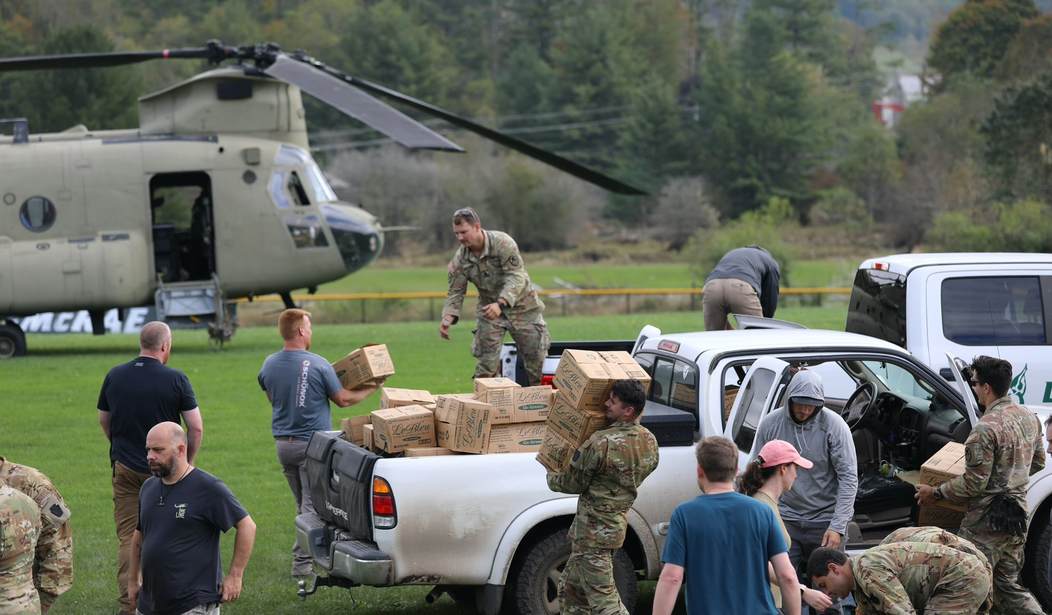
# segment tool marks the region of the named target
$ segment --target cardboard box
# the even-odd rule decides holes
[[[413,405],[421,405],[434,404],[434,396],[429,392],[425,390],[408,389],[388,387],[381,387],[380,408],[389,408]]]
[[[434,456],[451,455],[456,454],[448,448],[438,447],[422,447],[418,448],[414,447],[405,450],[404,457],[423,457]]]
[[[345,439],[355,444],[363,445],[363,427],[371,422],[371,417],[367,415],[365,416],[360,416],[341,419],[341,428],[344,434]]]
[[[965,448],[963,444],[955,442],[950,442],[927,460],[921,467],[919,478],[920,483],[933,486],[937,486],[964,473],[966,464],[965,459]],[[964,512],[967,508],[966,503],[953,502],[945,498],[935,505],[941,508]]]
[[[630,379],[637,380],[643,385],[644,391],[649,392],[651,385],[651,378],[644,368],[638,364],[635,360],[628,352],[622,351],[599,352],[599,354],[606,362],[616,364],[625,372]]]
[[[362,447],[373,452],[374,448],[374,428],[372,424],[367,424],[362,426],[363,438]]]
[[[950,530],[955,530],[959,529],[964,516],[965,512],[943,508],[938,506],[921,506],[919,510],[917,524],[919,526],[934,526]]]
[[[555,401],[555,391],[551,386],[543,385],[544,386],[524,387],[515,389],[515,396],[510,422],[515,423],[542,421],[546,420]]]
[[[471,398],[466,399],[456,395],[441,395],[436,398],[435,425],[437,442],[438,446],[460,452],[473,453],[484,453],[487,447],[490,430],[490,421],[491,405]]]
[[[568,467],[577,448],[574,444],[565,440],[555,432],[548,430],[546,432],[536,459],[549,471],[558,472]]]
[[[336,361],[332,365],[343,386],[348,389],[354,389],[372,380],[380,378],[385,378],[395,373],[393,362],[385,344],[367,345],[355,350],[342,359]]]
[[[588,410],[575,407],[565,399],[563,390],[560,389],[556,395],[555,402],[547,418],[546,424],[548,432],[552,432],[560,436],[562,440],[571,443],[575,448],[586,440],[597,430],[607,426],[605,415]]]
[[[399,453],[411,447],[428,447],[435,446],[436,442],[434,414],[429,410],[421,406],[402,406],[404,407],[381,409],[371,413],[372,419],[374,446],[388,453]]]
[[[562,355],[553,383],[565,401],[575,407],[597,411],[602,411],[613,383],[617,380],[630,379],[620,366],[603,361],[597,362],[584,362],[588,358],[594,356],[601,359],[597,353],[587,351],[567,350]]]
[[[488,403],[495,409],[491,419],[493,424],[516,422],[513,418],[516,391],[521,387],[514,381],[507,378],[500,377],[498,378],[477,378],[474,382],[475,391],[474,397],[479,400]]]
[[[520,423],[491,426],[486,453],[494,453],[534,452],[539,450],[546,434],[546,427],[544,423],[535,422],[531,423]]]

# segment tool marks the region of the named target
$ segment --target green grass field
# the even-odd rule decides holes
[[[327,613],[349,610],[354,599],[359,613],[454,613],[458,610],[447,596],[428,608],[422,600],[430,587],[387,589],[358,588],[351,591],[325,588],[301,604],[289,575],[292,541],[293,500],[277,463],[269,427],[270,409],[254,378],[265,356],[281,347],[277,332],[270,328],[245,328],[222,352],[211,348],[203,332],[176,332],[171,365],[188,373],[204,415],[205,435],[198,466],[224,479],[258,523],[257,543],[246,574],[244,596],[224,613]],[[0,363],[0,388],[5,410],[0,417],[0,455],[41,469],[56,483],[72,510],[76,555],[74,588],[56,604],[56,615],[115,612],[116,537],[114,532],[107,446],[97,423],[97,394],[107,369],[134,356],[138,343],[134,336],[29,335],[30,357]],[[389,347],[398,369],[390,385],[444,392],[469,391],[473,363],[469,354],[470,326],[455,326],[452,343],[439,340],[434,322],[315,326],[314,351],[333,359],[365,342],[385,342]],[[669,332],[701,329],[701,315],[698,311],[624,316],[549,318],[553,340],[633,338],[643,324],[653,324]],[[843,329],[845,308],[842,304],[818,308],[786,307],[777,316],[817,327]],[[653,584],[642,584],[640,612],[647,612]],[[354,408],[354,414],[363,414],[379,406],[376,395]],[[228,536],[223,546],[224,560],[229,558],[232,546]],[[334,420],[348,414],[336,409]]]
[[[698,284],[686,263],[634,264],[601,264],[559,265],[531,264],[529,268],[531,279],[542,288],[553,289],[569,284],[585,288],[687,288]],[[340,280],[321,286],[318,292],[325,293],[423,291],[431,290],[444,291],[446,287],[445,267],[385,267],[382,260],[379,265],[370,267]],[[802,260],[794,263],[789,282],[794,287],[850,286],[858,261],[846,259],[821,259],[817,260]]]

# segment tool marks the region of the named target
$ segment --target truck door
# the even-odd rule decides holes
[[[777,398],[777,394],[788,371],[789,364],[775,357],[765,356],[759,358],[751,365],[742,382],[741,389],[734,402],[729,419],[725,428],[724,436],[735,442],[740,452],[740,467],[743,467],[752,450],[757,429],[761,421]]]
[[[964,399],[965,407],[970,425],[975,426],[978,421],[978,404],[974,394],[971,389],[971,384],[964,378],[963,373],[964,361],[946,352],[946,356],[955,386]]]

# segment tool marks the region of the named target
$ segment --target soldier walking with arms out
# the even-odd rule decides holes
[[[460,246],[448,265],[449,288],[439,329],[441,338],[449,339],[449,328],[458,322],[468,283],[474,284],[479,294],[472,353],[477,360],[474,378],[500,376],[499,358],[505,332],[510,333],[521,355],[530,386],[541,384],[542,367],[550,342],[549,332],[543,317],[544,306],[532,284],[514,239],[502,232],[483,230],[478,213],[473,208],[462,208],[453,213],[453,229]]]
[[[967,510],[960,529],[960,536],[969,540],[985,554],[993,568],[994,614],[1037,615],[1044,612],[1036,600],[1018,581],[1023,564],[1028,519],[1026,497],[1030,476],[1045,468],[1045,454],[1041,422],[1033,412],[1015,403],[1008,394],[1012,376],[1011,364],[1004,360],[980,355],[974,359],[966,375],[984,413],[965,441],[965,473],[934,488],[927,485],[917,485],[917,498],[920,503],[930,505],[941,499],[967,503]]]
[[[635,501],[638,487],[658,465],[658,446],[653,434],[638,423],[646,398],[642,385],[635,380],[616,381],[606,403],[607,427],[597,431],[575,452],[570,466],[562,472],[548,472],[547,477],[548,487],[556,492],[580,494],[576,515],[569,531],[572,549],[559,584],[560,612],[564,615],[587,614],[615,615],[628,613],[618,594],[613,575],[613,555],[622,546],[627,532],[627,512]]]

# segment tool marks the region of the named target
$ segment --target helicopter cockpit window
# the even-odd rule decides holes
[[[302,187],[306,190],[310,202],[316,203],[333,202],[338,200],[337,196],[324,176],[317,164],[307,151],[294,146],[284,144],[279,147],[274,160],[275,167],[293,167],[303,169],[303,178],[297,177]]]
[[[51,228],[55,221],[57,214],[55,206],[50,200],[45,197],[39,196],[33,196],[28,199],[22,204],[19,214],[20,220],[23,226],[28,230],[34,232],[43,232]]]
[[[297,248],[326,247],[328,243],[319,217],[314,215],[304,216],[289,215],[285,217],[284,222]]]

